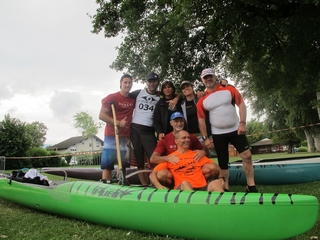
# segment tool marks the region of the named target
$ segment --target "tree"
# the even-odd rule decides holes
[[[250,145],[261,140],[265,138],[269,138],[270,137],[269,135],[271,134],[267,134],[268,130],[266,126],[263,122],[260,122],[255,119],[253,119],[248,122],[247,123],[247,132],[248,140]]]
[[[42,147],[45,141],[46,141],[46,136],[45,138],[48,129],[45,125],[44,123],[38,122],[33,122],[30,124],[27,123],[26,126],[25,124],[27,136],[30,138],[31,142],[31,147]]]
[[[74,119],[74,127],[80,129],[82,133],[85,138],[90,138],[94,136],[98,133],[98,129],[101,128],[102,124],[101,122],[99,123],[95,123],[93,119],[88,113],[84,112],[79,112],[73,117]]]
[[[26,152],[30,148],[32,144],[31,140],[28,135],[26,128],[26,124],[18,119],[10,117],[10,115],[8,114],[4,116],[4,120],[0,122],[0,155],[8,157],[17,156],[25,156]]]
[[[99,7],[96,14],[92,16],[93,32],[98,33],[103,30],[106,37],[113,37],[124,33],[124,40],[118,49],[118,55],[111,67],[117,70],[127,69],[132,74],[140,79],[144,79],[145,74],[152,69],[160,74],[162,79],[170,79],[176,82],[187,79],[193,81],[198,79],[202,69],[209,66],[214,66],[218,72],[233,78],[243,89],[250,101],[260,101],[262,106],[256,111],[263,111],[267,117],[271,108],[265,109],[263,103],[271,96],[277,95],[277,99],[282,102],[283,111],[287,113],[286,120],[287,127],[319,122],[320,116],[319,100],[320,84],[319,78],[320,72],[320,27],[320,5],[319,1],[306,0],[278,1],[269,0],[265,1],[235,0],[222,1],[218,0],[146,1],[128,0],[120,1],[116,0],[106,1],[98,0]],[[319,127],[307,130],[310,137],[318,151],[320,151],[320,132]]]

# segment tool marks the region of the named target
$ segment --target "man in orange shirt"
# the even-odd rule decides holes
[[[179,162],[174,164],[169,162],[163,162],[159,164],[155,167],[150,175],[150,179],[152,183],[156,188],[161,189],[167,189],[157,180],[157,172],[163,169],[168,169],[172,173],[174,180],[174,189],[188,190],[197,189],[210,191],[224,192],[224,186],[223,188],[224,181],[222,175],[221,169],[214,163],[208,158],[204,156],[201,160],[198,161],[194,160],[194,152],[189,149],[190,141],[190,137],[187,131],[182,130],[175,134],[175,141],[177,145],[177,150],[169,155],[174,155],[179,158]],[[202,171],[202,166],[209,163],[210,164],[214,164],[218,170],[218,174],[215,179],[207,183]]]

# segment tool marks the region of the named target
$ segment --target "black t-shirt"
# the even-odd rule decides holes
[[[193,100],[189,101],[186,101],[186,109],[188,125],[188,132],[191,133],[200,133],[199,126],[198,127],[197,109],[195,104]]]

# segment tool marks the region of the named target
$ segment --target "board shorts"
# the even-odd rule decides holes
[[[101,160],[101,169],[115,170],[114,169],[114,164],[118,162],[117,159],[117,155],[116,140],[114,136],[105,136],[104,139],[104,143]],[[125,168],[130,166],[128,159],[129,158],[124,158],[126,157],[127,149],[128,149],[126,145],[127,141],[126,142],[126,137],[119,137],[120,148],[120,152],[122,161],[122,167]]]
[[[219,165],[222,170],[226,170],[228,169],[229,157],[229,143],[231,143],[236,149],[239,153],[241,153],[249,149],[249,144],[246,135],[238,135],[237,131],[236,131],[224,134],[222,134],[212,135],[217,156]]]

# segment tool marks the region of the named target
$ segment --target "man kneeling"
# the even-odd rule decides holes
[[[150,179],[152,183],[156,188],[161,189],[167,189],[157,180],[157,172],[164,169],[168,169],[172,173],[174,180],[174,189],[188,190],[197,189],[210,191],[224,192],[224,181],[222,177],[222,173],[220,167],[208,158],[204,156],[201,160],[197,161],[193,159],[194,153],[192,150],[189,150],[190,141],[190,137],[188,132],[181,130],[175,134],[175,141],[177,145],[177,150],[169,155],[169,157],[173,155],[180,159],[177,163],[163,162],[159,164],[155,167],[150,175]],[[203,174],[202,170],[202,166],[206,164],[212,164],[212,167],[216,169],[217,175],[212,181],[207,182]]]

